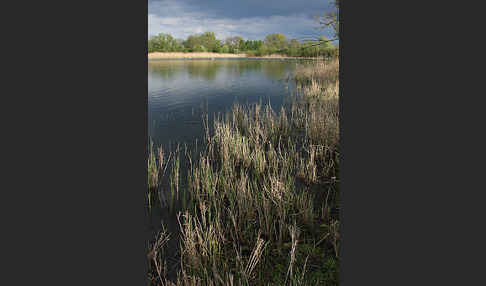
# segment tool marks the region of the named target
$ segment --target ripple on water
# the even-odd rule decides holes
[[[230,110],[235,101],[245,104],[255,103],[260,101],[264,104],[270,102],[274,109],[278,109],[282,101],[282,95],[288,93],[284,79],[288,72],[295,68],[295,63],[282,61],[278,63],[267,61],[241,60],[193,61],[162,61],[155,64],[149,63],[149,78],[148,109],[149,135],[157,142],[163,144],[169,141],[193,141],[202,131],[201,117],[203,110],[211,114]]]

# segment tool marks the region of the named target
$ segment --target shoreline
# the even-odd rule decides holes
[[[284,56],[277,54],[268,55],[264,56],[249,56],[246,54],[215,53],[205,52],[204,53],[198,52],[183,53],[183,52],[156,52],[152,53],[148,53],[148,60],[177,59],[213,59],[220,58],[227,59],[231,58],[250,59],[306,59],[321,60],[324,58],[314,57],[292,57]]]

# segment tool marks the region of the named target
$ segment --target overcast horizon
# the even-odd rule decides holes
[[[213,31],[218,39],[224,39],[231,36],[239,36],[249,40],[263,40],[267,34],[280,33],[285,35],[287,39],[296,39],[300,41],[310,39],[315,39],[323,35],[329,38],[333,38],[333,33],[330,29],[320,30],[314,16],[321,16],[332,8],[331,1],[327,0],[309,0],[303,1],[269,0],[265,1],[249,0],[239,2],[215,0],[148,0],[148,34],[149,38],[160,33],[167,33],[178,39],[185,39],[190,35]]]

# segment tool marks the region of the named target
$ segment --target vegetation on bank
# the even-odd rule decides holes
[[[200,59],[223,58],[243,58],[248,56],[245,54],[234,54],[224,53],[202,52],[190,52],[186,53],[180,52],[153,52],[148,54],[148,59],[179,59],[184,58],[189,59],[202,58]]]
[[[287,40],[285,35],[278,33],[267,35],[264,40],[246,40],[239,36],[229,37],[223,40],[216,39],[214,32],[205,32],[205,33],[189,36],[186,40],[173,38],[170,34],[159,34],[150,38],[148,42],[148,53],[159,52],[167,52],[202,53],[207,52],[227,54],[245,54],[251,57],[255,56],[259,57],[268,55],[277,54],[284,55],[290,57],[321,57],[334,58],[338,56],[338,47],[334,46],[327,38],[322,37],[316,41],[299,41],[296,39]]]
[[[148,60],[167,59],[204,59],[227,58],[236,58],[259,59],[325,59],[322,57],[294,57],[277,54],[273,54],[261,56],[257,56],[249,54],[242,53],[238,54],[220,53],[206,52],[190,52],[186,53],[180,52],[153,52],[148,54]]]
[[[298,92],[279,112],[261,104],[246,106],[235,104],[231,111],[215,117],[212,127],[205,119],[206,134],[203,150],[197,153],[186,150],[184,155],[189,162],[188,175],[182,178],[179,160],[183,157],[179,148],[167,154],[160,147],[156,154],[151,145],[148,160],[149,192],[151,199],[159,192],[165,194],[165,202],[179,223],[180,233],[169,233],[164,226],[154,242],[149,246],[149,279],[152,285],[336,285],[338,281],[339,257],[339,149],[338,61],[334,60],[298,66],[293,77],[298,85]],[[168,240],[179,239],[179,250],[176,257],[168,257],[166,248]],[[167,273],[170,264],[178,266],[178,276],[169,281]]]

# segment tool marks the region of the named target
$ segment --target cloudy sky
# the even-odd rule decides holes
[[[223,0],[148,0],[148,29],[149,37],[161,33],[170,33],[174,38],[185,39],[190,35],[210,31],[214,32],[219,40],[231,36],[240,36],[246,39],[255,40],[259,39],[263,40],[266,35],[273,33],[281,33],[286,35],[287,39],[295,38],[299,40],[310,38],[315,38],[322,34],[331,39],[333,33],[329,30],[322,31],[318,29],[319,25],[315,21],[314,17],[322,14],[332,8],[329,0]]]

